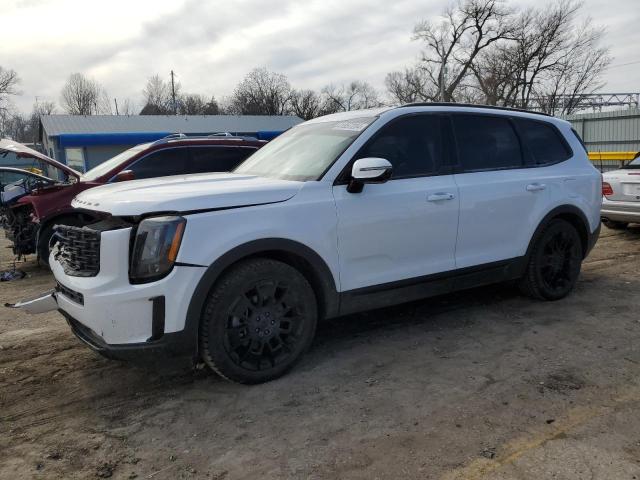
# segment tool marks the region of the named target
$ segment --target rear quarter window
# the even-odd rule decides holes
[[[453,115],[453,125],[457,144],[458,158],[462,171],[469,172],[518,168],[523,168],[522,149],[517,135],[509,118],[502,116],[463,114]]]
[[[515,121],[525,147],[528,151],[530,158],[527,159],[527,164],[539,166],[553,164],[561,162],[570,158],[572,152],[563,140],[556,128],[546,122],[518,118],[513,120]]]

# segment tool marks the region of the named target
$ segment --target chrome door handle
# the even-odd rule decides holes
[[[446,200],[451,200],[455,198],[454,194],[448,193],[436,193],[434,194],[428,195],[427,200],[427,201],[432,202],[434,202]]]
[[[546,185],[544,184],[537,183],[533,183],[526,186],[526,190],[532,192],[545,190],[546,189]]]

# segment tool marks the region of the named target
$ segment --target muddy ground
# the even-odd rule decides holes
[[[586,263],[576,292],[567,299],[550,304],[522,298],[511,286],[497,286],[329,321],[321,325],[315,345],[299,366],[285,378],[260,386],[246,387],[224,382],[212,374],[169,365],[142,368],[103,359],[80,344],[57,312],[35,317],[0,309],[0,479],[62,478],[239,479],[259,478],[358,479],[640,479],[640,227],[623,232],[606,230]],[[25,280],[0,284],[1,303],[41,292],[52,285],[52,277],[29,262],[18,265],[30,274]],[[9,250],[2,248],[2,268],[9,266]]]

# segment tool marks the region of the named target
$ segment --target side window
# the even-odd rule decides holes
[[[186,174],[188,157],[187,148],[173,148],[160,150],[152,153],[131,165],[128,169],[133,171],[135,179],[142,179],[174,175]]]
[[[509,119],[504,117],[481,115],[465,115],[453,115],[453,121],[460,164],[464,172],[505,169],[522,167],[523,163],[520,143]]]
[[[231,171],[257,149],[251,148],[225,147],[217,146],[211,146],[209,147],[190,147],[191,161],[189,169],[189,173],[224,172]]]
[[[23,180],[27,178],[27,175],[9,171],[0,171],[0,185],[5,185]]]
[[[557,163],[565,160],[570,157],[570,153],[565,146],[555,129],[551,126],[543,122],[523,119],[515,119],[523,141],[531,154],[534,165],[541,165]]]
[[[374,136],[358,153],[355,158],[378,157],[387,159],[393,166],[393,179],[436,174],[442,162],[442,117],[437,115],[413,115],[394,120],[381,128]]]

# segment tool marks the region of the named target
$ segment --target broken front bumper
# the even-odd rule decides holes
[[[160,338],[151,338],[145,342],[125,344],[109,344],[89,327],[83,324],[61,308],[58,301],[69,293],[59,286],[36,297],[18,302],[14,304],[5,304],[6,307],[19,309],[30,314],[39,314],[57,310],[64,316],[76,337],[93,350],[108,358],[126,360],[146,360],[160,357],[173,356],[185,356],[195,353],[193,338],[184,331],[159,335],[160,332],[153,332]],[[164,325],[164,297],[156,297],[153,301],[153,319],[157,325]]]
[[[56,297],[56,290],[50,290],[34,298],[21,301],[14,304],[5,304],[6,307],[20,309],[31,314],[38,314],[59,309]]]

